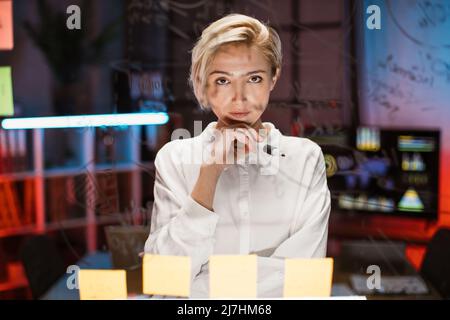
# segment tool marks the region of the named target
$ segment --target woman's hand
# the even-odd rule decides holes
[[[261,138],[255,129],[245,124],[235,124],[234,126],[222,127],[216,130],[215,135],[215,139],[212,146],[212,151],[205,163],[201,165],[199,176],[195,185],[192,191],[191,196],[194,200],[209,210],[213,211],[212,206],[217,183],[223,170],[237,161],[241,157],[245,157],[248,153],[256,151],[256,141],[261,141],[262,137]]]
[[[256,143],[262,141],[262,137],[256,131],[254,128],[244,123],[238,123],[228,126],[223,126],[216,130],[214,136],[211,153],[203,166],[206,167],[214,167],[216,171],[221,172],[228,167],[233,164],[239,163],[244,158],[251,152],[256,152]]]

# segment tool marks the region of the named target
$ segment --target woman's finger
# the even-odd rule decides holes
[[[252,127],[248,125],[244,128],[240,128],[237,130],[241,130],[247,134],[254,140],[258,142],[259,142],[263,141],[263,137],[259,134],[259,132]]]
[[[246,136],[245,132],[242,131],[242,129],[236,129],[238,130],[234,131],[234,135],[235,137],[240,143],[245,144],[246,142]]]
[[[249,132],[244,129],[243,131],[238,131],[239,138],[241,143],[248,145],[248,148],[250,152],[255,152],[256,148],[256,142],[257,142],[254,138]]]

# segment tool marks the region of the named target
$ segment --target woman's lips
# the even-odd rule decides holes
[[[242,118],[248,115],[251,112],[237,112],[235,113],[230,113],[230,115],[236,118]]]

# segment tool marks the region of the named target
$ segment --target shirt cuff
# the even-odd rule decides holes
[[[201,205],[197,202],[190,196],[188,196],[184,204],[184,211],[186,215],[192,222],[190,225],[204,235],[208,237],[212,237],[214,235],[217,223],[219,218],[218,214],[214,212],[209,210]]]

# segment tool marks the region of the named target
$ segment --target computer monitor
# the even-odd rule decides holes
[[[428,130],[391,129],[371,127],[360,127],[350,134],[347,144],[321,144],[326,166],[328,185],[332,195],[332,205],[333,211],[375,214],[384,214],[396,216],[415,217],[433,220],[437,219],[438,213],[438,199],[440,132]]]

